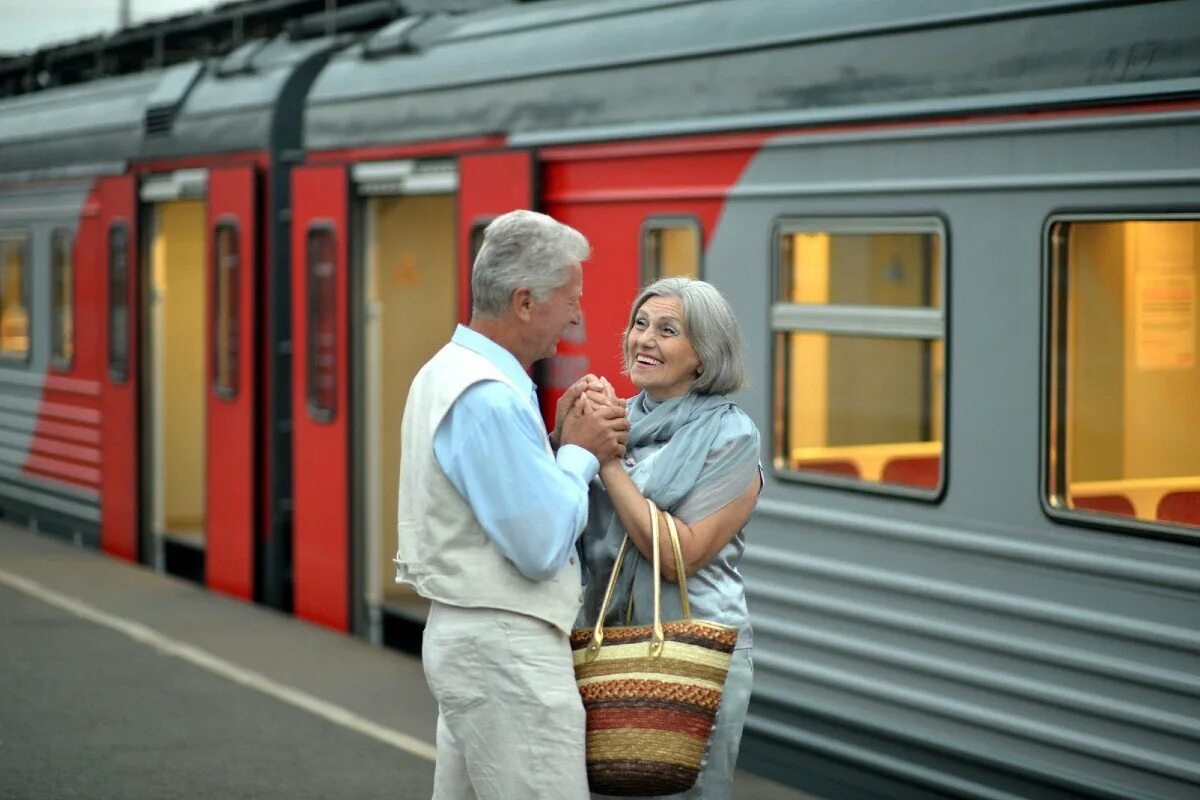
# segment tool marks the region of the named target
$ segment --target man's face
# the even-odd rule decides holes
[[[580,303],[583,291],[582,267],[578,262],[569,268],[567,281],[552,293],[546,301],[541,303],[534,303],[531,324],[532,343],[535,347],[536,359],[548,358],[554,356],[560,339],[570,326],[577,325],[581,323],[581,308]]]

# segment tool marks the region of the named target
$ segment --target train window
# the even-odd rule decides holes
[[[26,362],[29,358],[30,340],[29,305],[30,277],[28,238],[23,231],[0,231],[0,359]]]
[[[329,422],[335,419],[337,408],[338,374],[337,285],[335,232],[328,227],[314,226],[307,232],[307,340],[306,344],[307,408],[311,418],[319,422]]]
[[[1047,434],[1046,498],[1051,511],[1106,516],[1110,519],[1200,528],[1200,371],[1200,327],[1197,323],[1197,285],[1200,274],[1200,219],[1130,218],[1054,220],[1049,228],[1050,310]]]
[[[697,280],[701,274],[701,257],[702,247],[700,226],[696,220],[689,218],[652,218],[643,225],[641,233],[641,274],[643,286],[664,277],[687,277]]]
[[[214,388],[218,396],[224,399],[232,399],[237,396],[239,385],[239,336],[241,328],[239,292],[241,267],[240,262],[239,235],[236,223],[222,220],[214,228],[213,259],[212,337],[211,341]]]
[[[108,331],[109,335],[108,350],[108,363],[110,378],[117,383],[124,383],[128,380],[129,370],[129,235],[127,225],[121,221],[110,226],[108,241],[108,282],[109,298]]]
[[[51,236],[52,327],[51,331],[52,361],[57,368],[67,370],[72,366],[74,345],[74,306],[73,233],[67,229],[55,229]]]
[[[866,219],[858,220],[787,222],[779,228],[776,297],[771,323],[774,334],[774,464],[779,475],[835,484],[870,485],[885,491],[934,498],[943,486],[945,323],[943,308],[944,233],[937,219]]]

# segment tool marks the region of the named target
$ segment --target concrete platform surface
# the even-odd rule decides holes
[[[194,584],[0,522],[0,798],[7,800],[186,798],[352,798],[425,799],[431,795],[437,709],[416,658],[206,590]],[[802,793],[742,771],[734,783],[736,800],[812,800]]]

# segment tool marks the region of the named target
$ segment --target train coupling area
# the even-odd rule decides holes
[[[432,794],[437,707],[428,690],[419,659],[204,589],[196,584],[0,522],[0,798],[226,799],[231,798],[375,798],[427,800]],[[813,800],[804,794],[740,771],[733,790],[736,800]]]

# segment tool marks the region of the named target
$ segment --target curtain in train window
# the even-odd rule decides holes
[[[1200,220],[1137,219],[1096,221],[1060,221],[1051,227],[1051,346],[1047,488],[1049,503],[1060,509],[1172,525],[1200,527],[1200,327],[1197,323],[1197,286],[1200,275]]]
[[[28,239],[26,233],[14,231],[0,231],[0,359],[28,361],[30,345],[29,294],[30,284]]]
[[[241,325],[239,292],[240,282],[240,258],[238,229],[233,222],[220,222],[214,230],[213,257],[212,348],[212,359],[214,374],[214,386],[218,396],[227,399],[236,398],[239,386],[239,354]]]
[[[129,370],[129,238],[127,226],[123,223],[115,223],[109,228],[108,246],[109,252],[108,267],[109,308],[108,321],[109,340],[108,353],[109,375],[115,383],[124,383],[128,380]]]
[[[649,219],[642,227],[641,256],[641,268],[642,286],[661,278],[676,277],[700,278],[702,245],[699,223],[691,219],[660,219]]]
[[[52,362],[60,369],[70,369],[73,360],[74,342],[74,299],[73,236],[71,230],[59,229],[54,231],[51,238],[52,326],[51,330]]]
[[[778,242],[778,281],[771,322],[774,333],[774,464],[781,473],[904,487],[903,491],[933,495],[943,484],[944,379],[945,325],[942,295],[944,236],[936,219],[799,222],[783,226]]]
[[[337,410],[338,370],[337,345],[337,288],[335,235],[332,229],[314,226],[308,233],[307,244],[307,406],[310,417],[319,422],[328,422],[334,420]]]

